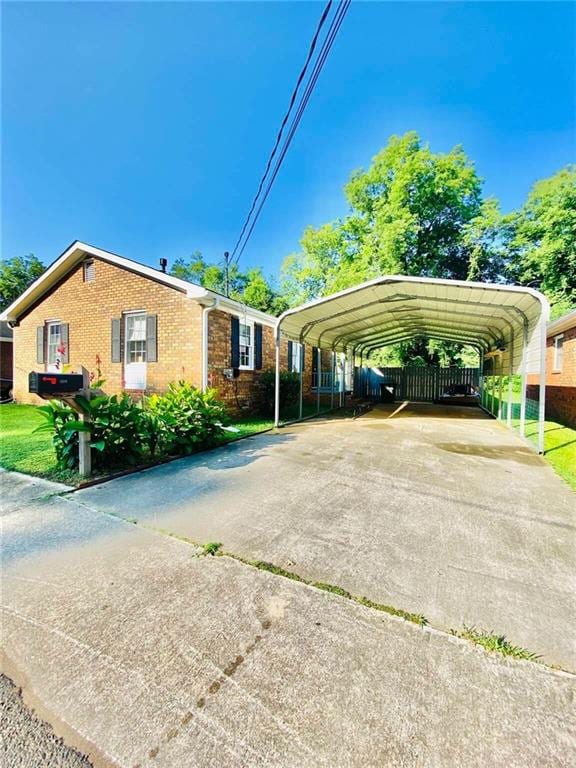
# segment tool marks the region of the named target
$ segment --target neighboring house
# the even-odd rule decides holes
[[[547,329],[547,369],[546,392],[546,417],[551,420],[556,421],[569,426],[576,427],[576,309],[550,323]],[[539,388],[533,376],[529,377],[527,396],[537,401]]]
[[[30,371],[78,371],[82,365],[96,378],[105,379],[104,390],[108,393],[127,391],[135,394],[161,392],[172,382],[184,379],[201,388],[215,387],[231,410],[255,410],[261,403],[260,375],[262,371],[273,367],[275,356],[274,327],[276,318],[206,289],[147,266],[80,242],[76,241],[0,316],[14,327],[15,364],[14,369],[14,397],[18,402],[37,403],[39,398],[28,393],[28,375]],[[297,369],[300,364],[298,345],[282,340],[281,363],[284,368]],[[309,348],[304,359],[304,389],[309,392],[312,382],[312,352]]]
[[[13,330],[6,321],[0,321],[0,400],[4,400],[9,398],[13,383]]]

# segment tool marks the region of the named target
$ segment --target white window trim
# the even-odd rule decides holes
[[[254,319],[241,317],[239,319],[240,326],[244,325],[250,327],[251,331],[251,343],[249,349],[249,364],[247,365],[239,364],[239,370],[254,370],[255,344],[254,327],[255,323]],[[240,327],[239,330],[239,347],[242,346],[241,341],[241,336],[242,338]],[[239,356],[241,354],[239,349]]]
[[[565,339],[563,333],[554,336],[553,343],[553,362],[552,373],[561,373],[563,366],[563,353],[562,356],[562,360],[560,365],[558,365],[558,341]],[[563,347],[562,343],[562,352],[564,352]]]
[[[147,360],[143,363],[129,363],[129,354],[128,343],[129,343],[127,331],[127,318],[130,316],[144,315],[146,317],[146,310],[131,310],[122,313],[123,317],[124,353],[123,360],[124,358],[124,366],[129,365],[147,365]]]
[[[59,326],[60,328],[58,347],[61,343],[61,330],[62,322],[58,319],[45,321],[45,366],[59,370],[57,363],[58,357],[56,353],[55,360],[50,363],[50,328],[54,326]],[[56,351],[57,353],[57,346]]]
[[[293,341],[292,344],[292,353],[291,368],[291,372],[298,373],[302,373],[302,343]],[[296,366],[294,366],[294,362],[296,362]]]

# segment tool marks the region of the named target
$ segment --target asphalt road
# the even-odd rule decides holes
[[[20,690],[4,675],[0,675],[0,764],[4,768],[91,768],[92,764],[87,758],[65,744],[62,739],[56,736],[51,726],[38,718],[32,710],[23,703]]]

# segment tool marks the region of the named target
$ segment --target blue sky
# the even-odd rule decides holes
[[[171,260],[199,249],[211,261],[233,246],[254,193],[322,7],[316,3],[15,2],[3,4],[3,44],[2,251],[5,258],[32,252],[49,263],[75,238],[156,266],[161,255]],[[439,152],[461,142],[485,181],[485,194],[498,196],[507,211],[521,204],[534,180],[550,175],[575,158],[575,9],[569,2],[470,3],[362,2],[354,1],[241,264],[262,265],[268,273],[276,273],[283,258],[295,249],[306,224],[320,225],[347,212],[342,189],[352,169],[366,165],[391,134],[415,130]]]

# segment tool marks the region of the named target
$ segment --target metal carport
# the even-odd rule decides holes
[[[538,431],[538,451],[542,454],[544,447],[544,429],[546,362],[546,326],[549,315],[549,306],[545,296],[530,288],[506,285],[406,276],[384,276],[286,311],[278,319],[276,327],[276,374],[275,425],[280,424],[280,343],[282,336],[302,344],[310,344],[318,348],[318,372],[321,364],[321,349],[331,350],[334,371],[336,354],[340,354],[349,370],[373,349],[420,336],[469,344],[479,350],[481,375],[490,360],[492,376],[509,376],[507,400],[509,406],[512,398],[512,375],[521,375],[520,434],[525,437],[526,411],[526,384],[528,374],[539,374]],[[511,408],[507,407],[507,423],[511,426]]]

